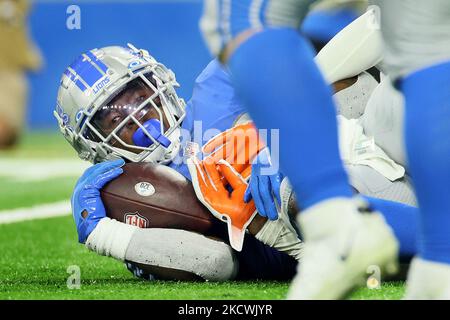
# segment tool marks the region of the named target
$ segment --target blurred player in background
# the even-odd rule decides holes
[[[405,99],[405,141],[409,168],[412,175],[420,208],[418,241],[419,251],[411,266],[408,276],[406,297],[412,299],[450,299],[450,187],[448,183],[450,176],[450,144],[447,138],[450,134],[450,2],[445,0],[419,1],[410,0],[398,1],[375,0],[371,2],[381,8],[381,26],[385,47],[384,69],[389,74],[397,89],[402,92]]]
[[[331,93],[313,59],[312,50],[303,36],[297,31],[313,0],[236,1],[206,0],[201,26],[210,48],[229,68],[238,93],[259,128],[280,129],[280,155],[281,167],[292,183],[302,210],[298,220],[302,228],[306,241],[302,263],[291,287],[289,299],[321,299],[342,297],[358,283],[369,265],[376,265],[382,269],[394,271],[397,252],[397,244],[392,232],[378,213],[374,212],[365,204],[353,200],[346,173],[340,160],[337,145],[337,132]],[[449,115],[450,2],[441,0],[427,2],[417,1],[381,1],[373,1],[381,6],[381,26],[384,31],[385,49],[385,67],[392,80],[406,97],[406,141],[409,165],[415,182],[421,213],[420,251],[411,269],[408,284],[408,298],[450,298],[450,242],[449,163],[450,145],[445,137],[449,136]],[[375,18],[369,25],[373,28],[379,28]],[[261,95],[260,88],[270,88]],[[378,10],[371,8],[374,17]]]
[[[367,0],[342,1],[329,0],[322,0],[313,4],[309,12],[301,24],[301,33],[310,40],[317,52],[318,52],[340,31],[366,11],[367,7]]]
[[[0,149],[11,147],[16,143],[25,125],[25,119],[28,91],[28,86],[26,76],[27,70],[37,70],[41,64],[41,58],[37,49],[28,36],[27,23],[27,19],[30,5],[28,0],[0,0],[0,112]]]

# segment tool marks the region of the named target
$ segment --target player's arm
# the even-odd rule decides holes
[[[144,268],[149,272],[155,273],[160,278],[165,279],[192,280],[196,277],[212,281],[220,281],[232,279],[237,271],[237,263],[231,248],[223,242],[213,240],[196,233],[181,230],[165,229],[143,229],[108,218],[100,196],[100,190],[107,183],[122,173],[123,160],[115,160],[97,164],[88,169],[77,182],[72,198],[72,208],[80,243],[84,243],[88,249],[104,256],[112,257],[120,261],[127,261]]]
[[[130,262],[149,273],[154,275],[159,279],[166,280],[194,280],[225,281],[234,279],[238,271],[238,261],[231,247],[222,241],[215,240],[196,233],[183,230],[172,229],[152,228],[140,229],[138,228],[131,239],[124,256],[118,260]]]
[[[237,273],[238,263],[232,249],[222,241],[217,241],[196,233],[177,229],[147,228],[139,228],[108,218],[103,218],[89,236],[86,242],[86,247],[100,255],[112,257],[120,261],[128,262],[154,275],[159,279],[182,280],[191,280],[202,279],[210,281],[224,281],[233,279]]]
[[[240,252],[242,246],[245,232],[247,229],[260,241],[278,250],[286,253],[299,260],[302,252],[302,244],[294,228],[291,224],[287,212],[280,214],[280,218],[274,221],[266,220],[268,219],[260,216],[255,216],[255,207],[252,200],[247,203],[243,201],[243,194],[247,188],[246,178],[248,177],[249,172],[244,170],[242,174],[237,172],[232,165],[222,159],[217,166],[212,162],[207,159],[200,161],[195,158],[188,159],[188,166],[192,179],[193,186],[197,196],[202,203],[218,218],[228,224],[228,228],[231,246]],[[286,182],[281,187],[284,200],[289,201],[292,191],[285,189]],[[283,201],[282,208],[287,208]]]

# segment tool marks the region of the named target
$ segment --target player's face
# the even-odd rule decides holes
[[[125,144],[134,145],[133,140],[133,135],[139,127],[136,122],[130,119],[123,125],[122,124],[125,118],[137,110],[143,102],[154,95],[153,89],[146,84],[142,79],[136,79],[128,84],[125,89],[97,112],[93,119],[93,124],[105,138],[115,129],[120,125],[123,126],[115,133]],[[134,114],[134,118],[141,124],[145,123],[148,119],[156,119],[163,123],[164,131],[168,129],[169,125],[167,120],[162,111],[161,99],[158,94],[152,99],[153,103],[150,101],[142,108]],[[138,153],[142,151],[130,148],[121,144],[118,140],[113,138],[110,142],[112,146]]]

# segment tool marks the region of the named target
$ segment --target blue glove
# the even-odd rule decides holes
[[[274,197],[278,202],[278,206],[281,206],[280,187],[283,177],[282,173],[278,171],[271,175],[263,174],[262,173],[261,169],[265,168],[267,170],[271,165],[269,148],[264,148],[252,162],[252,172],[249,184],[244,195],[244,201],[248,202],[253,198],[258,212],[261,216],[266,217],[271,220],[276,220],[278,217],[278,213]]]
[[[76,224],[78,235],[78,239],[80,243],[84,243],[90,234],[102,218],[106,217],[105,209],[100,197],[100,190],[104,185],[118,176],[124,171],[121,167],[125,163],[123,159],[118,159],[118,160],[103,162],[95,165],[87,169],[80,179],[77,182],[71,200],[73,216]],[[86,211],[87,215],[83,218],[83,212]]]

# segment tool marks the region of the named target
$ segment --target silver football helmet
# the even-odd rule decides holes
[[[180,150],[181,124],[185,116],[185,102],[177,96],[175,88],[179,87],[173,72],[157,61],[145,50],[136,48],[128,43],[128,48],[116,46],[94,49],[79,56],[63,73],[58,93],[55,114],[62,133],[79,154],[80,158],[96,163],[105,160],[120,157],[133,162],[142,162],[165,163],[170,162]]]

